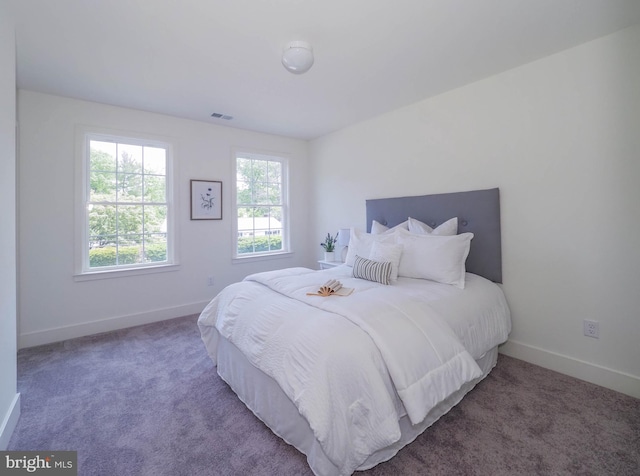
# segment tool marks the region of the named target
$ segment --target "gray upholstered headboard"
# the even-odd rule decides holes
[[[439,225],[451,218],[458,217],[458,233],[469,232],[475,233],[465,267],[467,271],[484,277],[494,282],[502,283],[501,240],[499,188],[493,189],[419,196],[366,200],[367,231],[370,232],[373,219],[384,225],[392,227],[412,217],[434,227]]]

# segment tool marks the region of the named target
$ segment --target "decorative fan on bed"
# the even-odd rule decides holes
[[[314,295],[318,296],[327,297],[332,295],[347,296],[353,292],[353,288],[349,288],[343,287],[339,280],[331,279],[321,286],[316,293],[307,293],[307,295]]]

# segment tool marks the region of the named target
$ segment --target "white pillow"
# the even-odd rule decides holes
[[[402,245],[394,243],[388,243],[377,241],[373,243],[370,254],[367,258],[370,260],[381,262],[391,262],[391,274],[390,278],[392,281],[396,281],[398,277],[399,265],[402,253],[403,247]]]
[[[405,221],[399,224],[394,227],[390,228],[376,221],[377,220],[372,220],[371,234],[383,234],[387,233],[388,234],[392,233],[396,230],[401,228],[407,230],[409,229],[408,220]]]
[[[409,217],[408,220],[408,230],[413,233],[422,234],[430,234],[438,236],[455,236],[458,232],[458,218],[454,217],[443,223],[434,229],[428,225],[416,219]]]
[[[369,259],[372,247],[375,242],[395,243],[395,234],[381,234],[375,235],[364,232],[357,229],[351,228],[350,233],[350,239],[345,263],[350,266],[353,266],[356,255]]]
[[[470,243],[474,233],[464,233],[453,236],[422,235],[400,230],[395,235],[397,243],[403,245],[403,249],[399,267],[399,276],[432,280],[440,283],[451,284],[463,290],[465,283],[465,264],[470,248]]]

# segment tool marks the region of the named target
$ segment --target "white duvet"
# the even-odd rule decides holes
[[[329,459],[339,468],[341,474],[351,474],[370,454],[397,441],[401,435],[398,421],[405,411],[413,424],[420,423],[431,409],[464,384],[481,376],[482,372],[445,319],[435,311],[428,298],[417,292],[415,286],[397,284],[386,286],[350,277],[342,270],[313,271],[303,267],[255,274],[224,289],[204,310],[199,320],[199,325],[210,356],[216,362],[218,333],[238,347],[252,364],[275,380],[306,419]],[[315,292],[328,276],[337,277],[345,286],[356,288],[350,296],[307,296],[306,292]],[[505,341],[509,330],[507,325],[494,339]]]

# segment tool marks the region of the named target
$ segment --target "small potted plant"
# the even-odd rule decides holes
[[[328,233],[324,241],[320,245],[324,248],[325,252],[325,261],[335,261],[335,248],[337,241],[338,233],[333,237]]]

